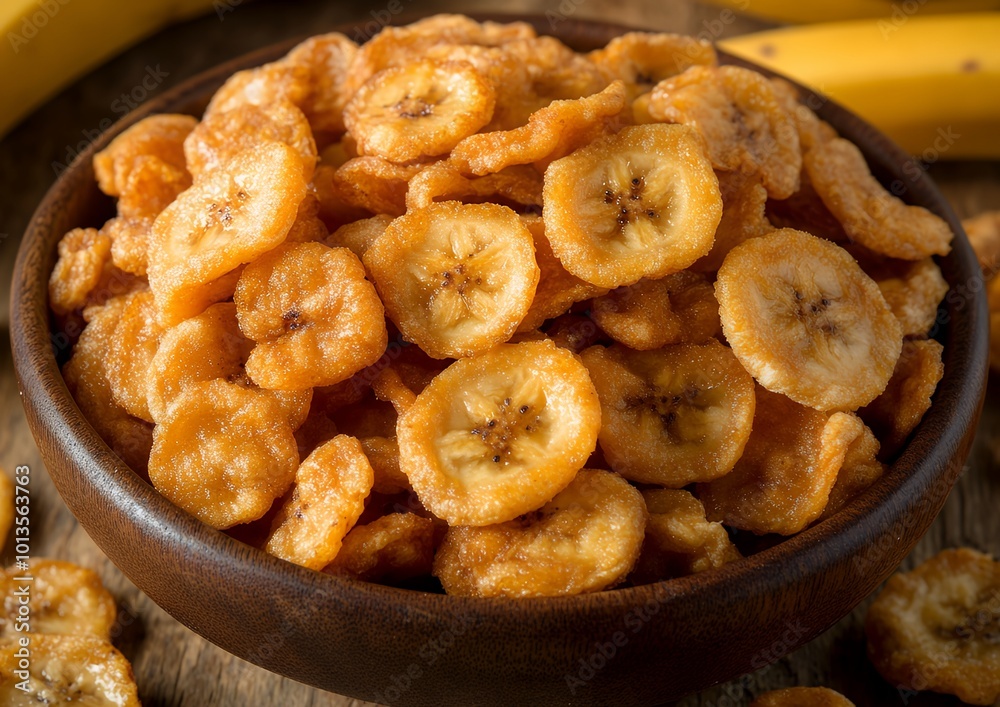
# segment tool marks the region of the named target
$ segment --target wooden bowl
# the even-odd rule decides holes
[[[870,126],[831,102],[820,100],[818,114],[861,148],[877,176],[910,203],[923,205],[949,222],[956,235],[953,251],[939,263],[952,289],[940,312],[945,371],[931,407],[902,454],[880,482],[842,512],[776,546],[712,572],[657,584],[574,597],[519,600],[461,598],[350,581],[294,566],[209,528],[168,502],[113,454],[78,410],[60,375],[56,356],[67,354],[61,333],[50,331],[46,287],[60,237],[72,227],[97,225],[113,213],[111,201],[98,192],[91,167],[91,156],[141,117],[158,112],[198,112],[228,74],[277,58],[292,46],[285,42],[214,68],[128,115],[88,148],[58,180],[39,207],[21,243],[12,290],[12,331],[14,358],[28,422],[63,500],[109,558],[137,585],[176,619],[219,646],[270,671],[331,691],[373,701],[412,705],[649,704],[670,700],[764,666],[817,636],[854,608],[893,571],[932,522],[964,465],[983,400],[987,369],[987,314],[978,265],[957,219],[930,179],[901,168],[909,157]],[[626,30],[621,27],[571,20],[559,23],[554,33],[579,50],[593,49]],[[546,18],[493,18],[526,19],[549,34]]]

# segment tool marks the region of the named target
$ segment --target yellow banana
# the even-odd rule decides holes
[[[242,0],[0,0],[0,29],[4,45],[0,50],[0,136],[53,94],[76,78],[163,26],[194,16],[214,7],[223,14]]]
[[[1000,12],[931,16],[903,15],[894,19],[868,20],[785,28],[736,37],[719,42],[724,50],[772,69],[821,92],[869,121],[914,155],[931,162],[941,158],[1000,158]]]
[[[733,9],[773,22],[796,24],[822,22],[833,22],[857,19],[891,19],[895,17],[912,15],[918,12],[922,15],[952,13],[977,12],[1000,10],[1000,0],[814,0],[810,1],[796,0],[704,0],[710,4]]]

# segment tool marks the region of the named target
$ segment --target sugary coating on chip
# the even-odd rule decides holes
[[[197,124],[197,119],[186,115],[163,114],[150,116],[141,120],[119,135],[103,150],[94,156],[93,167],[101,191],[110,196],[117,196],[127,189],[128,180],[138,158],[145,156],[153,156],[182,171],[186,169],[183,148],[184,140]]]

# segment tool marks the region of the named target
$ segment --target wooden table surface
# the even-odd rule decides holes
[[[166,75],[159,92],[216,63],[281,39],[325,31],[344,22],[365,22],[387,3],[358,3],[353,7],[317,0],[290,3],[229,1],[218,6],[232,8],[221,17],[212,15],[168,29],[99,68],[51,101],[0,143],[0,429],[0,464],[8,473],[23,463],[33,467],[32,539],[34,555],[64,558],[95,569],[121,604],[119,646],[133,664],[143,703],[149,707],[237,707],[258,706],[344,707],[363,703],[313,689],[267,672],[226,653],[180,625],[145,597],[107,560],[66,509],[45,472],[23,416],[11,362],[8,306],[10,273],[19,239],[37,203],[55,178],[53,163],[62,162],[108,118],[116,119],[114,99],[140,83],[149,66]],[[766,689],[802,685],[825,685],[843,692],[858,705],[958,704],[953,700],[927,694],[907,700],[886,684],[866,661],[862,624],[867,602],[817,640],[759,672],[684,700],[681,705],[742,705]],[[604,19],[648,29],[727,36],[766,27],[763,22],[728,15],[690,1],[638,0],[477,0],[471,2],[404,0],[406,12],[465,11],[550,12],[557,16]],[[968,467],[938,520],[905,563],[906,568],[943,548],[964,545],[1000,555],[1000,438],[997,434],[1000,405],[988,400]],[[986,209],[1000,209],[1000,163],[937,163],[929,168],[961,217]],[[989,397],[998,398],[1000,382],[990,388]],[[2,559],[13,559],[10,542]]]

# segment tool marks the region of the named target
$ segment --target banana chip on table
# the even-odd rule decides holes
[[[869,608],[866,623],[869,657],[883,677],[894,685],[911,690],[930,690],[954,695],[969,704],[992,705],[1000,696],[1000,624],[1000,564],[987,555],[968,548],[946,549],[909,572],[894,574]]]
[[[796,687],[770,691],[763,694],[751,703],[750,707],[854,707],[854,703],[836,691],[827,688],[817,687]]]

